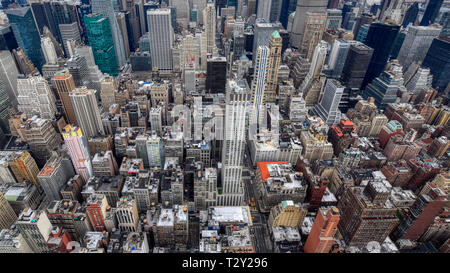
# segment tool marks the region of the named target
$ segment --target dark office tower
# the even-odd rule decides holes
[[[216,0],[212,2],[215,2],[216,10],[216,14],[221,16],[221,9],[226,7],[227,5],[228,0]],[[209,0],[208,2],[210,2]]]
[[[430,71],[433,76],[432,87],[440,91],[444,91],[449,83],[450,75],[450,36],[443,36],[434,39],[421,66],[430,68]]]
[[[283,55],[285,51],[289,46],[289,38],[290,38],[288,30],[282,29],[278,31],[282,39],[282,47],[281,54]]]
[[[41,50],[40,36],[33,17],[30,7],[23,7],[21,8],[17,8],[9,9],[6,11],[11,27],[16,38],[19,46],[23,49],[25,53],[34,65],[40,70],[45,62],[43,54]]]
[[[74,5],[76,5],[78,15],[80,24],[80,32],[82,40],[86,43],[87,43],[87,38],[85,29],[84,16],[85,16],[92,13],[92,8],[91,4],[89,0],[83,0],[80,2],[78,2]]]
[[[54,21],[57,28],[58,34],[63,47],[65,51],[66,56],[68,56],[67,40],[72,40],[77,42],[81,42],[81,38],[78,23],[78,16],[77,12],[76,7],[73,3],[55,1],[51,3]]]
[[[75,82],[75,86],[78,87],[85,86],[89,83],[88,74],[89,73],[88,68],[87,61],[84,56],[76,55],[75,55],[68,59],[66,63],[66,67],[71,75],[73,76],[73,81]]]
[[[87,35],[89,44],[92,48],[95,61],[99,68],[103,73],[107,73],[112,76],[116,76],[118,73],[118,69],[112,36],[109,21],[109,19],[105,17],[101,14],[95,13],[96,14],[91,14],[84,17]]]
[[[337,9],[339,5],[339,2],[341,1],[337,0],[329,0],[328,3],[328,9]]]
[[[10,51],[18,47],[18,45],[11,28],[10,25],[0,25],[0,50],[8,50]]]
[[[354,42],[351,43],[344,66],[342,70],[341,79],[341,83],[349,89],[359,91],[361,88],[362,83],[371,59],[373,54],[373,49],[366,45],[360,42]]]
[[[32,3],[30,5],[36,24],[41,35],[43,34],[43,30],[44,26],[45,26],[52,31],[51,32],[55,35],[59,42],[60,42],[60,38],[57,26],[54,21],[53,15],[51,7],[51,2],[49,1],[44,1],[40,0]]]
[[[215,57],[207,61],[207,67],[206,86],[206,90],[211,93],[225,93],[226,80],[227,64],[226,58],[222,57]]]
[[[402,26],[404,28],[410,24],[414,25],[417,19],[417,18],[419,11],[419,7],[417,2],[415,2],[408,8],[403,19]]]
[[[280,15],[280,19],[279,20],[282,24],[285,29],[287,29],[289,15],[294,12],[295,12],[297,3],[297,0],[283,0],[282,3]]]
[[[443,2],[443,0],[429,0],[429,1],[424,14],[420,23],[420,26],[427,26],[434,23],[434,22],[438,15]]]
[[[371,14],[363,13],[360,17],[356,18],[356,19],[353,30],[354,38],[356,39],[357,36],[362,25],[368,24],[369,25],[373,22],[373,18]]]
[[[447,196],[440,188],[431,188],[429,192],[422,194],[418,197],[396,229],[392,232],[391,238],[395,240],[404,239],[415,241],[419,239],[432,223],[435,218],[441,211],[448,201]]]
[[[365,44],[374,49],[373,54],[366,74],[361,87],[363,89],[375,78],[379,76],[381,72],[383,72],[390,55],[391,51],[400,28],[400,26],[395,24],[387,23],[373,23],[370,27],[367,36],[365,40]],[[381,36],[384,39],[380,39]]]
[[[391,59],[397,59],[399,53],[404,41],[406,36],[406,31],[404,30],[402,30],[398,33],[391,51],[390,58]]]

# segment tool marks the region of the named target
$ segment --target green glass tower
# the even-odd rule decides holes
[[[118,76],[118,66],[116,60],[115,49],[109,22],[109,19],[98,13],[94,13],[85,16],[84,18],[86,33],[88,40],[89,44],[92,48],[94,56],[95,62],[103,73],[107,73],[112,76]]]

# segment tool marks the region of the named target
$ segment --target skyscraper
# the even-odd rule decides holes
[[[53,84],[55,87],[60,100],[62,104],[63,109],[66,119],[69,124],[77,124],[75,115],[74,110],[70,101],[69,95],[75,88],[75,84],[72,76],[67,69],[56,72],[53,78]]]
[[[150,48],[152,63],[153,67],[155,67],[159,70],[173,70],[173,66],[172,47],[174,37],[173,36],[173,29],[171,23],[171,13],[170,9],[157,9],[153,10],[148,10],[146,15],[148,19],[148,25],[150,41]]]
[[[211,58],[207,60],[207,65],[206,86],[206,90],[211,93],[225,93],[227,73],[227,61],[225,57],[214,57],[216,58]]]
[[[328,209],[319,209],[313,225],[309,234],[306,242],[304,248],[304,253],[329,253],[335,241],[334,236],[336,234],[339,221],[340,217],[339,210],[335,207]]]
[[[17,81],[18,71],[13,58],[10,52],[6,50],[2,50],[0,53],[0,126],[4,133],[9,133],[8,117],[9,119],[9,108],[17,106]]]
[[[225,125],[222,156],[222,191],[219,191],[218,200],[218,205],[227,206],[237,206],[243,203],[244,190],[242,183],[242,173],[243,157],[245,149],[246,137],[246,117],[250,107],[250,94],[248,91],[248,86],[245,81],[236,82],[230,80],[227,87],[225,113]]]
[[[86,28],[86,32],[89,43],[92,48],[93,53],[95,60],[95,62],[103,73],[107,73],[115,77],[118,73],[118,69],[114,40],[113,42],[111,31],[111,27],[109,23],[109,18],[104,17],[102,14],[95,13],[97,14],[90,14],[85,16],[84,20]]]
[[[433,76],[433,88],[443,92],[447,87],[449,81],[450,75],[450,38],[447,36],[442,36],[434,39],[421,66],[430,68],[430,71]]]
[[[35,66],[36,66],[40,71],[45,61],[41,50],[40,35],[37,27],[36,27],[34,18],[30,7],[23,7],[19,8],[8,9],[6,12],[12,29],[15,37],[20,48],[22,48],[28,57]]]
[[[332,71],[332,77],[339,78],[343,70],[349,50],[351,45],[347,40],[341,39],[336,39],[332,47],[332,49],[329,56],[329,67]]]
[[[216,48],[215,37],[216,39],[216,11],[214,5],[214,3],[208,2],[203,12],[203,17],[205,21],[204,23],[206,36],[206,42],[207,54],[215,54],[217,49]]]
[[[276,98],[276,93],[278,85],[278,73],[281,62],[282,39],[278,31],[274,31],[269,41],[269,63],[266,80],[267,88],[265,92],[265,101],[271,102],[275,102]]]
[[[255,61],[256,62],[254,75],[251,87],[251,92],[252,96],[251,98],[252,110],[250,118],[250,124],[254,125],[258,123],[258,122],[262,116],[262,107],[265,100],[265,92],[267,88],[267,83],[266,83],[269,66],[269,55],[270,49],[266,46],[259,46],[257,54]]]
[[[387,106],[388,103],[394,103],[397,97],[397,91],[399,87],[403,82],[402,75],[397,74],[390,71],[384,71],[376,78],[370,83],[366,87],[362,95],[364,99],[368,99],[369,97],[373,97],[378,108],[383,109]]]
[[[116,62],[119,68],[125,65],[126,59],[125,53],[124,49],[123,38],[118,25],[113,6],[113,2],[109,0],[92,0],[92,13],[101,13],[104,17],[109,19],[110,29],[112,35],[112,39],[114,44],[115,56],[117,61]],[[104,34],[102,35],[106,36],[109,34]]]
[[[373,54],[368,68],[364,79],[362,84],[362,88],[364,88],[376,77],[380,75],[380,73],[384,71],[386,64],[388,60],[398,32],[401,26],[390,23],[373,23],[370,27],[366,38],[364,43],[368,46],[373,48]],[[380,39],[381,36],[384,39]]]
[[[17,79],[18,101],[18,109],[25,113],[29,116],[38,115],[42,118],[52,120],[55,116],[57,112],[54,95],[49,86],[47,82],[43,77],[39,75],[30,77],[22,76]]]
[[[294,12],[295,12],[297,3],[297,0],[283,0],[282,2],[280,14],[280,21],[285,29],[287,29],[289,15]]]
[[[424,193],[419,196],[408,211],[405,218],[400,223],[397,228],[393,232],[391,236],[394,240],[401,239],[405,239],[415,241],[419,239],[432,223],[435,217],[440,213],[442,209],[448,202],[447,195],[440,189],[434,187],[430,189],[428,193]]]
[[[62,197],[60,192],[62,188],[66,185],[67,181],[75,175],[74,169],[70,160],[65,154],[60,154],[54,153],[48,160],[45,165],[40,172],[37,177],[41,186],[44,190],[45,194],[49,201],[60,200]]]
[[[444,1],[442,0],[429,0],[424,14],[420,23],[420,26],[427,26],[434,23],[435,20],[439,14],[439,11]]]
[[[291,36],[291,46],[295,48],[301,48],[301,45],[305,28],[306,12],[325,12],[328,4],[328,0],[297,0],[297,5],[294,18]]]
[[[407,30],[407,34],[400,50],[397,58],[399,62],[403,67],[405,72],[413,62],[422,62],[426,55],[429,49],[434,38],[438,37],[442,29],[436,27],[414,26],[410,26]]]
[[[417,2],[415,2],[407,9],[403,18],[402,27],[406,28],[409,24],[410,24],[414,25],[417,19],[417,18],[419,11],[419,3]]]
[[[25,240],[33,251],[35,253],[49,253],[50,251],[47,245],[47,241],[52,229],[52,225],[49,220],[45,211],[33,210],[27,207],[19,216],[17,221],[15,224]]]
[[[281,27],[281,23],[269,23],[263,20],[257,20],[255,23],[254,31],[253,50],[252,50],[254,58],[253,59],[253,64],[255,64],[256,55],[259,53],[257,51],[259,46],[269,46],[269,41],[274,31],[278,31]]]
[[[6,198],[2,192],[0,192],[0,230],[5,229],[9,229],[14,223],[17,219],[17,216],[13,209]]]
[[[314,112],[323,119],[328,126],[330,126],[340,121],[340,112],[338,108],[343,92],[344,88],[339,82],[333,79],[327,79],[327,81],[324,88],[324,92],[321,100],[319,104],[314,108]]]
[[[74,110],[77,122],[83,132],[88,138],[97,136],[104,135],[104,130],[101,118],[97,100],[95,93],[97,91],[84,87],[82,88],[77,88],[69,95],[70,101]]]
[[[64,142],[66,146],[69,155],[75,168],[75,172],[83,178],[86,183],[93,174],[93,170],[90,156],[88,148],[87,138],[83,134],[81,129],[77,126],[73,127],[69,125],[67,125],[64,130],[63,135]]]
[[[327,12],[307,12],[306,17],[304,23],[304,28],[305,28],[303,32],[302,39],[300,47],[300,52],[302,56],[310,60],[315,48],[322,38],[323,33],[325,30],[327,16]]]

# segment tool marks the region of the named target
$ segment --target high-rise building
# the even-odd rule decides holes
[[[341,100],[340,108],[345,111],[345,108],[350,107],[352,103],[359,94],[360,96],[360,89],[369,65],[373,53],[373,49],[360,42],[350,42],[350,47],[348,51],[346,60],[342,69],[340,80],[342,84],[346,87],[344,91],[343,97]]]
[[[45,193],[45,194],[49,201],[60,200],[62,197],[60,192],[62,188],[66,185],[67,181],[75,175],[74,169],[70,160],[66,155],[54,153],[49,159],[38,175],[37,177],[39,182]]]
[[[269,42],[272,35],[274,31],[278,31],[282,27],[280,23],[269,23],[263,20],[257,20],[255,23],[254,31],[253,50],[252,49],[253,55],[253,64],[255,64],[256,56],[258,53],[257,51],[260,46],[269,46]]]
[[[104,16],[103,14],[94,13],[94,14],[85,15],[84,20],[86,28],[86,32],[89,44],[92,48],[93,54],[95,59],[95,63],[103,73],[107,73],[113,76],[116,76],[118,72],[118,65],[117,61],[114,41],[112,37],[111,30],[111,25],[109,22],[109,18]]]
[[[357,18],[353,29],[353,34],[355,38],[358,37],[361,26],[366,25],[366,24],[369,25],[373,22],[373,16],[372,14],[364,13],[359,17]]]
[[[297,0],[297,5],[294,17],[291,36],[291,40],[290,42],[292,47],[300,49],[303,38],[305,27],[306,16],[307,12],[325,12],[327,8],[328,2],[327,0]]]
[[[403,83],[403,79],[401,73],[399,74],[393,73],[393,71],[384,71],[370,83],[366,87],[362,94],[364,99],[368,99],[369,97],[373,97],[378,108],[383,109],[387,106],[388,103],[395,103],[397,96],[397,91],[402,83]]]
[[[150,41],[150,48],[152,63],[153,67],[159,70],[173,70],[173,63],[172,48],[174,36],[171,21],[171,11],[168,9],[156,9],[154,10],[148,10],[146,15],[148,19],[148,25]]]
[[[428,193],[423,193],[418,197],[396,229],[393,232],[391,236],[394,240],[401,239],[405,239],[415,241],[419,239],[432,223],[435,217],[438,216],[442,209],[448,202],[447,195],[439,188],[432,187]]]
[[[112,151],[109,150],[105,152],[96,153],[92,159],[93,175],[100,177],[106,176],[107,177],[112,177],[118,174],[118,166],[115,158],[113,155]]]
[[[332,77],[337,78],[339,79],[343,70],[346,60],[351,44],[347,40],[341,39],[336,39],[333,44],[332,49],[329,56],[329,62],[328,60],[329,69],[332,70]]]
[[[327,16],[327,12],[307,12],[306,17],[304,21],[304,28],[302,36],[302,40],[300,46],[300,52],[302,56],[310,60],[315,49],[317,45],[321,41],[323,33],[325,30]]]
[[[118,25],[119,30],[121,34],[123,41],[124,48],[124,52],[125,60],[128,60],[130,55],[130,47],[128,30],[127,25],[127,19],[126,14],[122,12],[118,12],[117,14],[116,12],[116,18]]]
[[[334,237],[337,231],[337,227],[339,222],[340,216],[339,211],[335,206],[330,209],[319,209],[316,217],[311,229],[304,247],[304,253],[329,253],[334,243],[335,239]]]
[[[106,231],[105,221],[106,215],[106,211],[109,205],[106,196],[103,194],[92,194],[87,198],[85,208],[86,206],[86,213],[94,230],[100,232]]]
[[[63,199],[61,200],[56,200],[51,202],[46,209],[46,213],[48,218],[50,222],[53,226],[59,227],[69,233],[70,237],[74,240],[78,240],[82,239],[80,234],[76,226],[76,222],[75,218],[77,218],[76,213],[80,206],[79,202],[69,199]]]
[[[27,243],[30,247],[34,253],[49,253],[50,251],[47,245],[47,242],[52,229],[52,225],[49,220],[45,211],[34,210],[34,211],[27,207],[19,216],[17,221],[15,224],[18,229]]]
[[[391,194],[392,187],[386,180],[377,180],[373,181],[369,181],[366,187],[355,186],[347,188],[342,195],[337,206],[341,216],[338,226],[339,230],[348,246],[366,247],[369,242],[374,241],[379,243],[383,243],[387,237],[397,225],[400,219],[396,216],[397,207],[390,205],[386,205],[387,201]]]
[[[24,180],[40,188],[37,178],[38,172],[39,174],[39,169],[34,158],[30,154],[30,153],[26,151],[20,152],[13,152],[13,158],[8,162],[9,166],[17,181],[19,183],[23,182]]]
[[[442,0],[429,0],[424,14],[420,23],[420,26],[427,26],[434,23],[439,14],[439,11],[444,1]]]
[[[57,134],[55,129],[52,124],[52,120],[44,119],[34,116],[21,123],[17,130],[19,134],[29,145],[34,158],[39,167],[42,167],[45,163],[47,159],[51,157],[52,151],[56,149],[60,144],[60,139]]]
[[[339,122],[341,114],[338,108],[343,92],[344,88],[339,82],[333,79],[327,79],[327,81],[324,88],[324,92],[321,100],[319,104],[314,108],[314,112],[323,119],[328,126],[330,126],[338,122]]]
[[[161,138],[156,135],[157,134],[153,134],[147,139],[146,144],[147,151],[148,157],[148,163],[149,167],[154,168],[152,167],[162,168],[164,165],[164,144]]]
[[[55,73],[52,80],[62,105],[63,109],[66,119],[69,124],[77,124],[75,115],[74,110],[70,101],[69,95],[75,88],[75,84],[72,76],[67,69],[65,69]]]
[[[450,37],[443,36],[434,39],[421,66],[430,68],[430,71],[433,76],[433,81],[432,83],[434,88],[440,91],[443,91],[447,88],[450,76]]]
[[[285,29],[287,29],[288,23],[288,19],[290,15],[291,14],[296,11],[297,0],[283,0],[282,2],[280,14],[280,21]]]
[[[86,137],[93,137],[105,134],[101,118],[97,100],[95,93],[97,91],[84,87],[82,88],[77,88],[69,95],[70,101],[74,110],[76,119],[78,124]]]
[[[41,40],[41,46],[44,56],[47,65],[48,64],[56,64],[57,62],[57,56],[55,48],[53,44],[53,43],[49,37],[42,37]]]
[[[373,52],[371,60],[364,79],[362,85],[363,90],[374,78],[379,76],[384,70],[389,57],[397,35],[400,28],[400,26],[387,22],[389,23],[375,23],[371,24],[366,38],[364,43],[373,49]],[[381,36],[384,39],[380,39]]]
[[[111,35],[113,41],[116,59],[116,63],[119,68],[125,65],[126,61],[124,42],[115,14],[113,6],[113,2],[108,0],[91,0],[92,8],[92,12],[102,14],[102,16],[109,19],[110,29],[111,33],[110,37],[102,37],[106,39],[111,39]],[[108,36],[108,33],[103,33],[102,36]]]
[[[38,115],[44,119],[54,119],[57,112],[54,95],[49,86],[47,82],[42,76],[38,75],[39,76],[32,76],[30,77],[22,76],[17,79],[18,103],[18,109],[25,113],[29,116]]]
[[[252,126],[257,124],[263,114],[262,108],[265,101],[265,92],[267,88],[267,82],[266,84],[268,69],[269,71],[269,55],[270,51],[267,46],[259,46],[255,61],[256,62],[254,75],[251,87],[251,92],[252,96],[251,98],[252,110],[250,118],[250,123]]]
[[[203,12],[204,23],[206,36],[206,49],[207,54],[215,55],[213,54],[215,54],[217,50],[215,41],[216,37],[216,10],[214,4],[215,3],[208,2]]]
[[[259,19],[263,19],[268,22],[275,22],[279,21],[280,17],[281,10],[282,0],[266,0],[268,1],[264,1],[258,2],[257,14],[256,18]]]
[[[267,74],[266,82],[267,86],[265,92],[265,101],[270,102],[275,102],[276,98],[276,93],[278,85],[278,74],[281,63],[282,39],[278,31],[274,31],[269,41],[269,64]]]
[[[6,50],[2,50],[0,53],[0,128],[5,134],[10,132],[8,121],[9,117],[9,109],[13,106],[17,106],[17,79],[18,73],[17,68],[13,59],[10,52]]]
[[[7,25],[1,25],[0,28],[0,50],[8,50],[10,51],[18,47],[18,45],[13,33],[10,24],[5,24]]]
[[[106,111],[111,107],[111,105],[115,104],[115,93],[118,89],[118,86],[116,78],[110,76],[106,76],[101,83],[101,87],[100,94],[103,110]]]
[[[440,34],[441,30],[442,29],[430,26],[410,26],[407,30],[407,34],[397,57],[399,63],[403,66],[405,71],[413,62],[422,62],[426,55],[430,47],[433,40]]]
[[[227,70],[227,61],[225,57],[214,57],[207,60],[207,65],[206,86],[206,90],[211,93],[225,93],[226,86]]]
[[[250,105],[250,94],[248,90],[248,85],[243,81],[239,82],[229,81],[227,87],[225,113],[225,125],[222,156],[222,191],[219,191],[218,199],[217,201],[218,205],[231,206],[236,206],[242,204],[244,193],[242,182],[242,168],[246,139],[246,116],[249,111]]]
[[[418,2],[414,2],[406,11],[404,17],[403,16],[402,27],[406,28],[409,24],[410,24],[414,25],[417,19],[419,12],[419,4]]]
[[[115,213],[117,219],[118,225],[119,230],[123,232],[134,232],[138,231],[139,218],[136,200],[132,199],[124,198],[122,197],[117,203]]]
[[[73,165],[77,174],[83,177],[83,178],[86,183],[93,174],[93,170],[86,137],[83,135],[82,130],[78,127],[74,127],[67,125],[64,130],[63,134],[64,142]]]
[[[6,198],[2,192],[0,192],[0,230],[5,229],[9,229],[14,223],[17,219],[17,216],[13,209]]]
[[[35,23],[31,8],[28,6],[23,7],[8,9],[6,12],[12,29],[15,37],[16,37],[19,47],[23,49],[26,54],[33,64],[40,70],[44,64],[45,60],[41,50],[40,37],[39,31]]]

